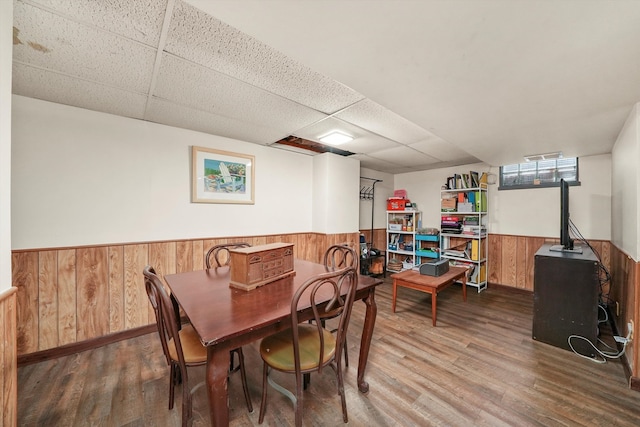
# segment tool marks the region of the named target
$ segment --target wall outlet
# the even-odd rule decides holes
[[[628,325],[627,324],[628,330],[627,329],[628,337],[629,335],[628,341],[631,342],[633,337],[634,325],[633,320],[629,320]]]

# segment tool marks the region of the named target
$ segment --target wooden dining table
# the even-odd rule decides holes
[[[207,347],[206,383],[210,407],[211,424],[215,426],[227,426],[229,422],[228,391],[227,384],[231,350],[251,343],[291,326],[290,315],[290,305],[294,293],[305,280],[326,271],[324,265],[302,260],[294,259],[295,275],[287,277],[248,291],[230,287],[230,270],[228,266],[196,271],[165,275],[165,280],[174,296],[198,334],[203,345]],[[361,337],[357,381],[360,392],[367,393],[369,386],[364,377],[377,311],[374,297],[376,288],[383,280],[359,274],[355,300],[362,300],[366,306],[364,323]],[[311,307],[300,306],[300,319],[311,318]]]

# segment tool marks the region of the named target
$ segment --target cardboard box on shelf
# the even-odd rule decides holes
[[[454,198],[446,198],[441,200],[441,207],[442,211],[455,211],[456,209],[456,199]]]

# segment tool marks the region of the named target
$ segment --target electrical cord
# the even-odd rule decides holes
[[[591,249],[598,259],[600,290],[599,297],[601,304],[607,306],[612,302],[610,298],[611,286],[611,277],[610,273],[603,263],[600,255],[596,249],[583,237],[575,224],[569,219],[569,228],[572,235]],[[604,291],[604,286],[608,283],[610,283],[609,290],[605,295]]]
[[[588,339],[582,336],[576,335],[570,335],[567,340],[569,346],[574,353],[579,356],[595,363],[603,364],[606,363],[607,359],[616,359],[621,357],[625,353],[627,345],[629,341],[629,336],[623,337],[615,336],[614,339],[618,342],[622,343],[623,347],[621,351],[613,353],[614,352],[606,352],[599,349]],[[597,353],[596,356],[592,357],[584,355],[575,350],[571,342],[572,339],[580,339],[586,341],[595,351]],[[607,347],[613,349],[601,340],[599,338],[598,341]],[[599,354],[600,358],[597,358]]]

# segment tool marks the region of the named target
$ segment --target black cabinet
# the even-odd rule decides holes
[[[583,254],[550,251],[551,244],[544,244],[535,255],[534,270],[534,305],[532,339],[571,351],[568,342],[569,336],[574,335],[583,337],[596,345],[598,332],[599,261],[590,248],[583,246]],[[593,356],[595,352],[592,346],[583,339],[572,338],[571,343],[574,349],[579,353],[586,356]]]

